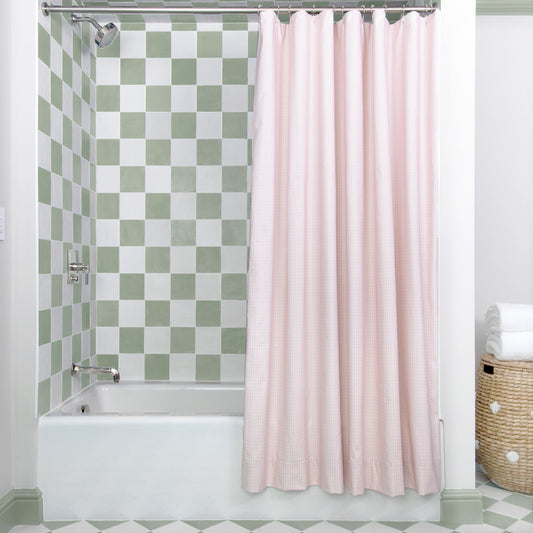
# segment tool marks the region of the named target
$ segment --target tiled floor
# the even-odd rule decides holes
[[[480,533],[533,533],[533,497],[510,492],[497,487],[489,481],[482,473],[477,472],[478,490],[483,494],[484,506],[484,524],[476,525],[446,524],[423,522],[366,522],[312,521],[221,521],[213,520],[176,522],[162,521],[127,521],[123,522],[109,521],[45,522],[41,525],[25,526],[17,526],[9,533],[47,533],[53,531],[59,533],[194,533],[202,532],[209,533],[247,533],[251,531],[259,533],[346,533],[354,531],[358,533]]]

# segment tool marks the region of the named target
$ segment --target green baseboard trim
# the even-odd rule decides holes
[[[0,533],[6,533],[13,527],[20,524],[38,524],[42,522],[43,514],[42,492],[37,488],[33,489],[13,489],[0,499]]]
[[[441,492],[440,521],[443,525],[450,524],[454,528],[460,524],[478,524],[483,523],[483,505],[482,494],[476,489],[445,489]]]
[[[476,5],[476,9],[477,15],[533,15],[533,3],[529,0],[477,0]]]

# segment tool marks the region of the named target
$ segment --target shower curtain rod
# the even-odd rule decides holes
[[[333,6],[323,7],[307,6],[309,7],[278,6],[264,7],[260,6],[254,7],[226,7],[222,6],[214,7],[200,7],[196,6],[180,7],[153,7],[77,6],[59,6],[43,2],[41,6],[43,14],[47,16],[52,13],[91,14],[182,14],[186,13],[209,14],[240,13],[258,13],[265,10],[271,10],[280,13],[294,13],[302,11],[310,13],[316,13],[327,9],[331,9],[337,12],[345,12],[355,10],[365,13],[370,13],[378,9],[383,9],[387,12],[396,13],[406,13],[411,12],[430,13],[437,10],[437,6],[411,7],[364,7],[366,6],[357,7]]]

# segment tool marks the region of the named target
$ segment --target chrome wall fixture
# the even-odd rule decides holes
[[[71,15],[71,20],[72,24],[86,21],[90,23],[94,26],[97,31],[95,38],[95,43],[99,48],[103,48],[108,46],[112,43],[118,32],[118,28],[113,23],[109,23],[102,27],[97,21],[90,17],[86,16],[79,16],[73,13]]]

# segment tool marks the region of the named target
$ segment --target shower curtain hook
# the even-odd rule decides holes
[[[260,13],[262,5],[260,3],[257,7],[257,12],[259,16],[260,14]]]

